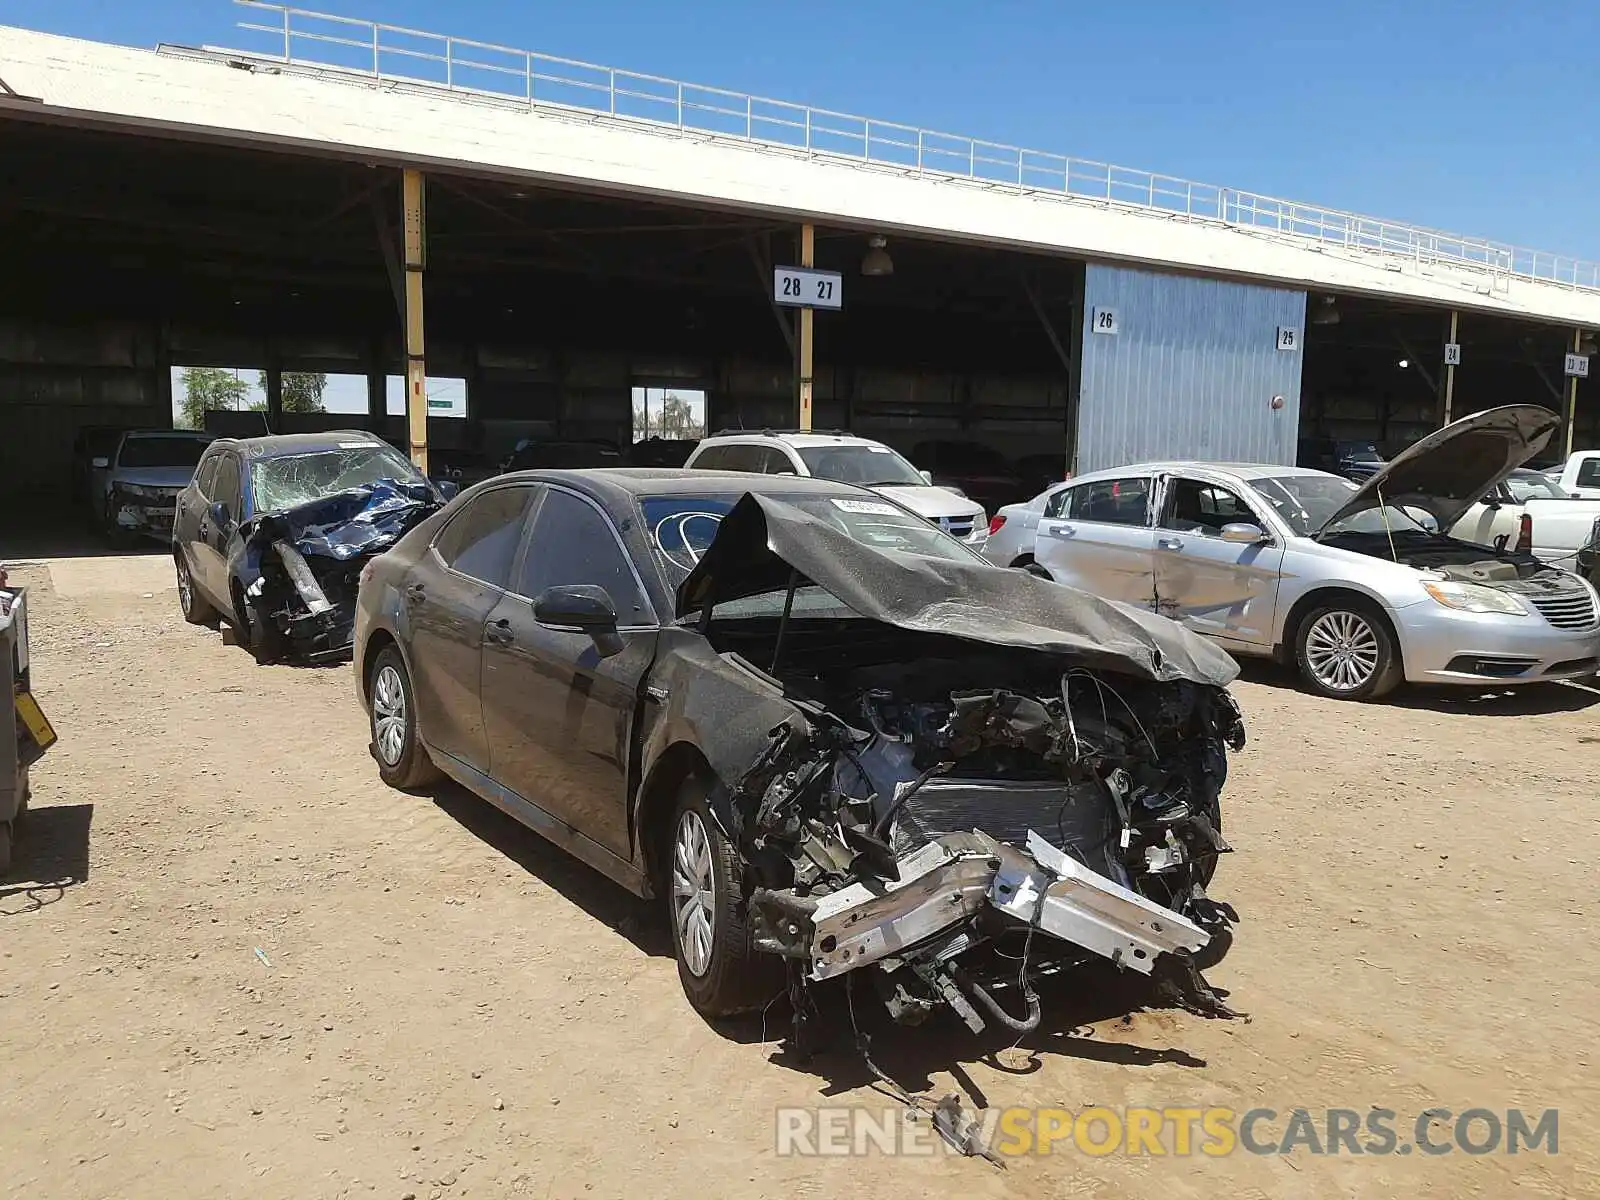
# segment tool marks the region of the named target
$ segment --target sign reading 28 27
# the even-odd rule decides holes
[[[842,275],[838,272],[824,271],[798,267],[777,267],[774,272],[773,300],[777,304],[792,307],[838,310],[842,308]]]

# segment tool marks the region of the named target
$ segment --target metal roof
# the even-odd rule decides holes
[[[908,233],[1023,250],[1283,283],[1318,292],[1349,292],[1600,328],[1600,265],[1223,188],[459,39],[254,3],[275,21],[245,28],[277,40],[274,54],[166,47],[159,53],[0,26],[0,113],[324,153],[348,159],[419,166],[772,214],[837,227]],[[334,34],[305,27],[323,21]]]

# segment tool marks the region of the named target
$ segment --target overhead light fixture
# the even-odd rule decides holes
[[[1593,334],[1585,333],[1579,338],[1579,353],[1585,356],[1593,356],[1598,352],[1596,339]]]
[[[1402,369],[1407,369],[1410,365],[1410,361],[1406,358],[1402,358],[1398,360],[1397,366]]]
[[[886,249],[886,238],[879,233],[869,237],[869,249],[862,261],[860,269],[862,275],[870,277],[883,277],[892,275],[894,271],[894,264]]]
[[[1330,326],[1340,324],[1341,316],[1336,306],[1336,298],[1330,294],[1321,298],[1319,306],[1313,314],[1311,320],[1312,325]]]

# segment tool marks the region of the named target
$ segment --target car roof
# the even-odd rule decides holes
[[[1232,476],[1246,481],[1265,478],[1297,476],[1342,478],[1328,472],[1312,468],[1274,464],[1201,462],[1202,461],[1166,461],[1137,463],[1080,474],[1065,482],[1071,484],[1118,478],[1133,474],[1168,473],[1191,471],[1200,471]]]
[[[205,441],[215,441],[215,435],[202,431],[183,429],[135,429],[122,431],[123,437],[128,440],[147,438],[176,438]],[[115,427],[90,427],[92,431],[103,432],[110,431]]]
[[[311,433],[254,436],[246,438],[218,438],[215,443],[238,449],[246,457],[252,459],[267,459],[280,456],[334,449],[356,442],[377,446],[389,444],[369,431],[350,429]]]
[[[701,440],[701,444],[752,443],[766,443],[777,442],[797,447],[828,446],[866,443],[873,445],[883,445],[875,440],[844,431],[815,432],[759,430],[728,430],[719,432]]]
[[[739,493],[757,491],[769,495],[836,495],[843,496],[876,495],[852,484],[811,477],[747,472],[655,467],[600,467],[576,469],[544,468],[510,472],[495,478],[496,483],[517,480],[558,483],[615,499],[661,495],[665,496],[700,493]]]

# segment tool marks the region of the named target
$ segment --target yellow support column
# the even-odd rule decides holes
[[[428,471],[428,443],[423,291],[426,246],[425,181],[421,171],[406,169],[403,173],[406,377],[406,407],[410,458],[423,473]]]
[[[798,429],[805,431],[811,430],[813,423],[814,315],[814,309],[804,306],[799,312],[799,414]],[[814,268],[815,238],[814,225],[805,224],[801,232],[801,267]]]
[[[1565,426],[1565,456],[1570,459],[1574,448],[1574,430],[1576,419],[1578,377],[1575,375],[1568,378],[1568,399]],[[1577,355],[1582,353],[1582,340],[1583,330],[1576,327],[1573,331],[1572,346],[1572,353]]]
[[[1453,394],[1455,367],[1454,362],[1447,362],[1445,369],[1443,425],[1449,425],[1453,419]],[[1449,343],[1453,345],[1458,344],[1459,330],[1459,313],[1453,309],[1450,320]]]

